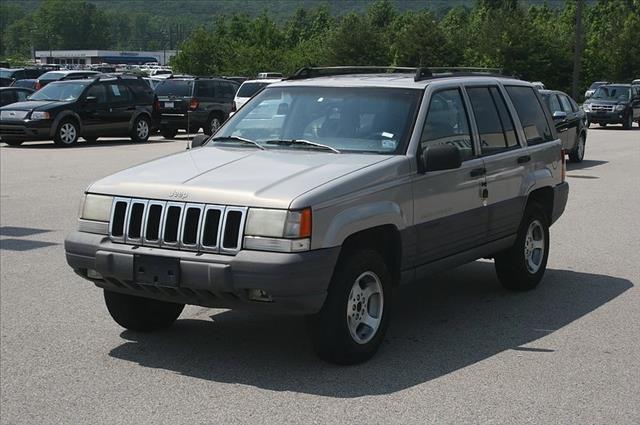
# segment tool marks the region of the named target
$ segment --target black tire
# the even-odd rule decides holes
[[[133,142],[140,143],[144,143],[148,141],[150,135],[151,129],[151,123],[149,118],[145,115],[139,115],[136,119],[131,130],[131,138]]]
[[[549,251],[549,225],[548,218],[541,206],[536,203],[531,203],[526,208],[516,240],[512,247],[495,256],[495,268],[500,282],[504,288],[516,291],[525,291],[533,289],[540,283],[546,269]],[[538,269],[531,270],[527,257],[531,245],[528,241],[530,235],[528,235],[530,227],[537,226],[533,223],[538,223],[540,227],[533,227],[539,231],[532,239],[536,240],[536,236],[545,238],[542,242],[543,252],[536,256],[532,254],[532,258],[539,259]]]
[[[104,290],[104,296],[106,305],[109,312],[113,319],[121,326],[132,331],[149,332],[167,328],[172,325],[179,316],[184,308],[184,304],[179,304],[140,297]]]
[[[174,139],[177,133],[177,129],[171,128],[162,128],[161,127],[160,132],[163,138],[168,139]]]
[[[570,161],[575,163],[579,163],[583,161],[585,152],[586,144],[586,140],[584,135],[580,135],[577,143],[575,148],[569,153],[569,157]]]
[[[607,123],[599,123],[599,126],[605,128],[607,125]]]
[[[203,127],[203,130],[204,134],[208,135],[212,135],[221,126],[223,121],[221,117],[218,115],[212,115],[207,121]]]
[[[627,115],[627,117],[624,122],[623,125],[623,129],[628,130],[632,128],[633,124],[633,118],[631,110]]]
[[[392,296],[392,285],[391,276],[383,258],[374,250],[360,250],[342,256],[336,267],[325,302],[320,312],[310,317],[308,323],[314,349],[320,358],[331,363],[346,365],[364,362],[374,355],[382,343],[389,322]],[[376,295],[365,295],[366,291],[361,292],[363,298],[357,298],[354,291],[356,282],[362,282],[368,286],[381,288]],[[378,319],[377,330],[361,323],[359,318],[364,316]],[[356,335],[360,334],[362,338],[359,343],[352,334],[348,323],[360,323],[355,330]]]
[[[78,141],[79,135],[79,127],[76,121],[71,119],[64,119],[58,126],[54,138],[54,143],[59,146],[66,147],[70,147],[76,145]]]
[[[10,146],[19,146],[25,141],[5,141],[3,142]]]

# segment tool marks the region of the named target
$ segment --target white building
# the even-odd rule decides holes
[[[157,62],[161,65],[165,65],[176,54],[176,50],[148,51],[121,51],[99,50],[37,50],[35,53],[36,60],[43,64],[80,65],[87,65],[104,63],[113,64],[142,64],[150,62]]]

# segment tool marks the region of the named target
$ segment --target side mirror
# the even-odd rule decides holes
[[[423,151],[421,160],[423,166],[423,170],[427,172],[432,171],[436,171],[452,169],[458,169],[462,164],[462,156],[458,147],[447,144],[440,144],[433,146],[429,146]]]
[[[567,113],[563,111],[555,111],[553,114],[553,119],[557,121],[562,121],[567,119]]]
[[[199,135],[194,136],[189,145],[188,148],[189,149],[200,147],[208,140],[209,136],[203,134],[199,134]]]
[[[98,100],[96,96],[88,96],[85,98],[85,102],[91,104],[99,103],[98,102]]]

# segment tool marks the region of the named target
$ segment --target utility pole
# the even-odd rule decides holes
[[[582,13],[584,0],[575,0],[576,2],[575,30],[574,41],[574,58],[573,65],[572,88],[572,96],[574,99],[578,99],[578,89],[580,76],[581,66],[582,42]]]

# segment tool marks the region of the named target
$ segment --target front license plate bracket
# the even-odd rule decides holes
[[[142,255],[134,255],[134,278],[137,283],[168,287],[178,287],[180,280],[180,264],[179,259],[156,256]]]

